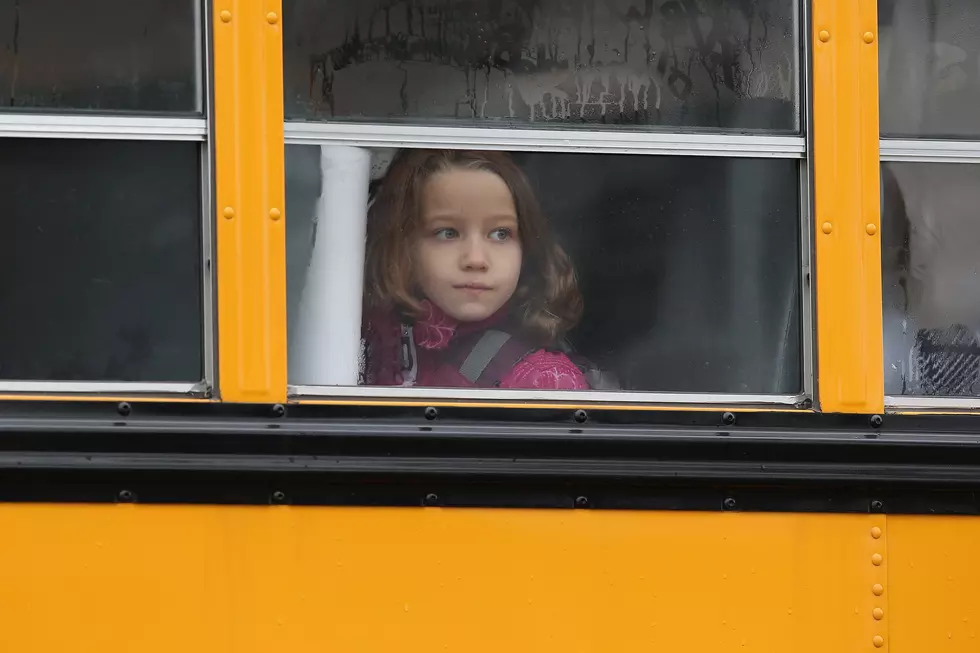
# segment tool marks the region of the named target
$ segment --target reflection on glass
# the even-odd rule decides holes
[[[797,131],[799,123],[799,63],[797,1],[787,0],[285,0],[284,7],[285,110],[287,119],[310,120],[350,119],[452,121],[545,125],[687,126]]]
[[[980,3],[972,0],[879,0],[880,48],[880,82],[881,132],[888,136],[971,137],[980,136],[980,112],[976,109],[980,103]]]
[[[801,390],[801,346],[798,163],[790,160],[411,150],[365,150],[333,146],[287,146],[287,250],[290,330],[290,382],[296,385],[383,385],[793,394]]]
[[[0,380],[194,382],[202,379],[201,215],[199,145],[192,143],[27,139],[6,139],[0,147],[0,192],[4,205],[4,232],[0,249]]]
[[[104,111],[175,112],[198,112],[202,110],[200,9],[197,0],[100,0],[96,3],[73,0],[0,0],[0,109],[72,109]]]
[[[977,207],[980,202],[980,164],[887,163],[883,167],[884,202],[883,213],[883,253],[884,321],[886,393],[892,395],[949,396],[980,396],[980,222],[977,218]]]

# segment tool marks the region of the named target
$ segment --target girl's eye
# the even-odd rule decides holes
[[[452,228],[444,228],[436,230],[434,234],[437,239],[447,240],[457,238],[459,234],[457,230]]]
[[[506,228],[500,228],[490,232],[489,236],[491,240],[502,241],[506,241],[512,237],[512,233],[510,229]]]

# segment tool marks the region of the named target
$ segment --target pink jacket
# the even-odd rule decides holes
[[[475,387],[470,381],[461,375],[456,367],[445,362],[440,354],[446,350],[456,335],[469,334],[505,323],[507,318],[507,306],[488,319],[475,323],[459,323],[426,300],[427,315],[414,323],[413,330],[416,347],[417,368],[414,386],[429,387]],[[589,387],[581,370],[563,353],[541,349],[528,354],[500,379],[499,388],[518,389],[588,390]],[[366,317],[364,335],[367,346],[365,377],[366,385],[395,386],[403,385],[404,373],[401,362],[401,325],[393,315],[373,314]]]

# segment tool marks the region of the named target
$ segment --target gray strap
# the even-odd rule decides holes
[[[504,345],[512,337],[509,333],[493,330],[487,330],[472,349],[458,370],[470,383],[476,383],[487,367]]]

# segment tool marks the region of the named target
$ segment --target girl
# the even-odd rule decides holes
[[[370,385],[513,388],[578,390],[589,388],[582,371],[564,353],[554,350],[565,333],[579,321],[583,307],[571,261],[553,238],[525,175],[506,153],[447,150],[403,150],[391,163],[369,211],[365,283],[365,382]]]

